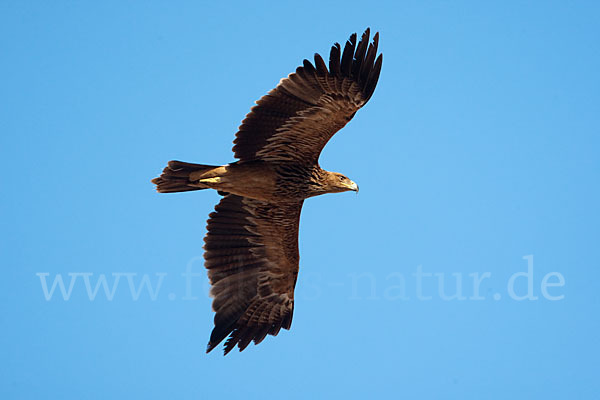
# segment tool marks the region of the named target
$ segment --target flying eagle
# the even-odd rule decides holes
[[[382,55],[377,56],[378,32],[369,45],[370,31],[367,27],[357,45],[357,34],[352,34],[342,50],[337,42],[331,49],[328,69],[320,54],[314,54],[314,65],[307,60],[252,107],[236,133],[233,150],[238,161],[222,166],[214,166],[170,161],[161,176],[152,180],[159,193],[185,192],[210,188],[224,196],[208,218],[204,258],[211,286],[212,307],[215,312],[214,326],[207,348],[207,353],[228,337],[223,349],[226,355],[237,345],[242,352],[252,340],[258,345],[268,334],[276,336],[281,328],[290,329],[294,304],[294,291],[299,268],[298,234],[301,209],[305,199],[322,194],[358,190],[357,184],[343,175],[321,169],[318,162],[320,153],[332,136],[352,119],[358,109],[366,104],[374,92],[382,65]]]

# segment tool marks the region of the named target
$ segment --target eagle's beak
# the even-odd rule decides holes
[[[355,191],[357,193],[359,192],[359,188],[357,184],[355,182],[351,181],[349,186],[350,190]]]

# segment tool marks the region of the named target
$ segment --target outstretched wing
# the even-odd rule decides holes
[[[369,45],[370,30],[367,28],[358,44],[356,34],[352,34],[346,44],[342,53],[340,45],[336,43],[331,50],[328,70],[320,54],[315,54],[315,66],[306,59],[301,67],[280,82],[278,86],[260,99],[243,121],[236,135],[233,150],[236,157],[242,161],[260,160],[276,162],[292,161],[310,164],[317,163],[320,152],[332,136],[350,121],[358,109],[368,102],[374,91],[378,80],[382,64],[382,54],[376,58],[378,42],[378,32]]]
[[[229,335],[224,348],[226,354],[237,345],[242,352],[253,339],[256,345],[261,342],[267,334],[277,335],[281,328],[289,329],[292,321],[295,287],[299,265],[298,240],[299,220],[302,202],[273,204],[229,194],[223,198],[209,218],[205,240],[205,263],[211,285],[211,294],[214,298],[213,309],[216,313],[214,320],[215,325],[206,352],[210,351]]]

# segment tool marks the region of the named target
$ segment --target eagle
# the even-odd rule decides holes
[[[370,43],[370,29],[366,28],[357,44],[357,33],[352,34],[342,50],[338,42],[330,48],[329,69],[320,54],[314,54],[314,64],[307,60],[253,106],[236,133],[233,150],[236,161],[223,166],[217,166],[170,161],[160,176],[152,180],[158,192],[167,193],[214,189],[223,197],[209,216],[204,244],[204,260],[211,286],[210,294],[213,299],[214,325],[206,351],[210,352],[226,338],[223,354],[227,354],[237,345],[241,352],[253,341],[257,345],[268,335],[276,336],[282,328],[290,330],[294,307],[294,292],[299,270],[298,232],[301,209],[305,199],[322,194],[359,190],[358,185],[343,174],[323,170],[319,165],[319,155],[330,138],[351,120],[357,111],[369,101],[377,84],[382,65],[382,55],[377,56],[379,36],[377,32]]]

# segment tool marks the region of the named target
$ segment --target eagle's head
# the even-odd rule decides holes
[[[347,191],[353,191],[358,192],[359,188],[357,184],[345,176],[339,173],[333,172],[328,172],[325,182],[327,192],[332,193],[342,192]]]

